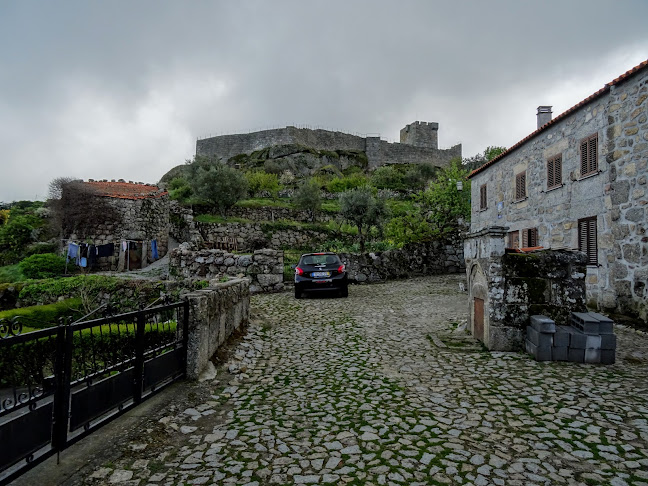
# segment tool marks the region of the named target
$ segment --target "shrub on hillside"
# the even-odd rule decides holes
[[[390,166],[383,166],[376,169],[372,175],[371,180],[373,186],[379,189],[388,189],[395,190],[402,189],[404,185],[404,178],[402,173],[397,168]]]
[[[21,271],[26,278],[38,279],[54,277],[63,274],[65,270],[65,258],[53,253],[46,253],[42,254],[35,254],[23,260],[18,264]]]
[[[263,192],[269,193],[271,197],[276,198],[281,188],[279,177],[276,173],[270,173],[263,171],[253,171],[244,173],[247,181],[249,194],[253,196]]]
[[[362,173],[355,173],[348,176],[340,177],[335,177],[327,184],[327,188],[329,192],[335,193],[339,193],[359,188],[367,185],[368,181],[366,176]]]

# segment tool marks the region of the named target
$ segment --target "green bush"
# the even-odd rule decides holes
[[[23,260],[19,263],[19,267],[22,273],[26,278],[39,279],[48,278],[61,275],[65,272],[65,258],[61,256],[51,253],[44,254],[35,254]]]
[[[385,189],[398,190],[404,188],[404,176],[399,170],[391,166],[383,166],[376,169],[372,175],[371,180],[373,186],[380,189]]]
[[[46,305],[40,305],[18,308],[0,312],[0,319],[11,319],[17,316],[21,317],[25,326],[38,329],[50,327],[58,325],[59,318],[64,317],[82,316],[82,303],[80,298],[73,298]]]
[[[335,177],[328,183],[327,188],[329,192],[335,193],[339,193],[362,187],[363,186],[367,185],[368,181],[366,176],[362,173],[355,173],[348,176],[340,177]]]
[[[278,197],[278,193],[281,188],[278,175],[275,173],[270,173],[263,171],[253,171],[244,173],[247,181],[249,194],[253,196],[261,192],[268,192],[272,198]]]

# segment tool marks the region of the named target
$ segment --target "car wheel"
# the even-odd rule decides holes
[[[302,291],[296,288],[295,289],[294,294],[296,299],[301,299],[302,297]]]
[[[348,286],[346,286],[340,289],[340,296],[344,298],[348,297]]]

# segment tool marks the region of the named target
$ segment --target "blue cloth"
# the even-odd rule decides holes
[[[158,253],[157,242],[156,240],[152,240],[151,242],[151,246],[152,254],[153,259],[158,259]]]
[[[72,243],[71,242],[68,246],[68,251],[67,255],[69,259],[76,259],[78,255],[79,249],[79,245]]]
[[[85,257],[81,257],[79,261],[79,266],[83,267],[87,267],[87,258]]]

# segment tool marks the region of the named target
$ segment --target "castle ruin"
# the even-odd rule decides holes
[[[277,145],[300,145],[320,150],[352,150],[366,152],[370,170],[388,164],[429,164],[439,167],[447,166],[451,159],[462,156],[462,146],[458,144],[448,149],[438,149],[438,123],[416,121],[403,128],[400,132],[400,143],[390,143],[377,136],[368,136],[364,137],[341,132],[319,129],[299,128],[292,126],[249,133],[217,136],[197,140],[196,155],[201,156],[215,157],[225,161],[239,154],[247,154]]]

